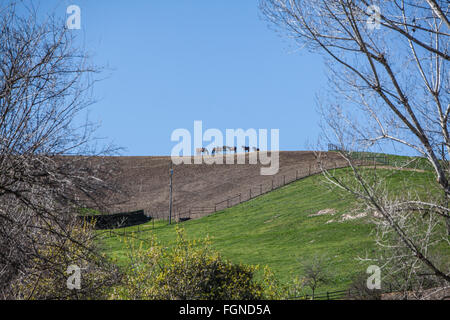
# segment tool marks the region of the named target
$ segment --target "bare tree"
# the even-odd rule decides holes
[[[442,228],[429,229],[436,221],[441,227],[446,224],[450,235],[450,212],[448,205],[450,194],[448,158],[450,154],[450,140],[448,127],[450,110],[449,44],[450,30],[448,18],[450,7],[449,1],[429,0],[380,0],[371,2],[363,0],[261,0],[261,8],[266,17],[301,46],[320,53],[325,57],[329,72],[330,88],[328,98],[321,96],[319,100],[324,121],[324,139],[339,144],[342,156],[350,165],[352,177],[337,175],[324,169],[324,174],[332,184],[347,191],[364,200],[368,207],[382,217],[384,225],[396,235],[404,249],[428,269],[430,273],[449,283],[450,275],[431,255],[426,246],[416,237],[418,230],[409,228],[411,222],[423,224],[419,232],[442,230]],[[436,199],[422,198],[415,194],[395,200],[386,193],[385,179],[372,170],[363,169],[352,159],[351,150],[384,150],[388,146],[409,150],[427,159],[434,173],[441,197]],[[433,215],[435,219],[418,221],[412,217],[425,213]],[[443,236],[439,239],[448,245],[448,237]]]
[[[310,288],[312,292],[312,298],[314,301],[316,291],[320,286],[327,283],[330,279],[330,277],[326,270],[324,262],[322,258],[315,256],[313,260],[303,265],[303,284]]]
[[[88,57],[84,50],[77,47],[74,35],[66,29],[63,21],[50,16],[40,19],[31,5],[18,4],[13,1],[0,4],[0,299],[18,298],[27,299],[38,298],[87,297],[112,279],[107,272],[101,277],[101,272],[109,268],[96,253],[89,228],[81,226],[76,216],[77,209],[97,204],[101,205],[104,195],[112,191],[104,180],[114,172],[99,157],[89,158],[113,150],[108,147],[97,152],[93,147],[92,141],[95,126],[88,122],[80,122],[81,113],[93,102],[91,92],[98,68],[90,65]],[[77,292],[66,290],[65,283],[68,276],[65,270],[71,263],[98,272],[98,277],[94,285]],[[52,290],[46,290],[45,285],[53,283]]]
[[[442,290],[450,288],[449,284],[441,277],[437,276],[435,272],[431,271],[416,255],[412,255],[410,250],[404,244],[402,240],[385,219],[377,219],[377,234],[378,256],[376,260],[383,269],[384,279],[384,289],[398,293],[396,298],[405,299],[424,299]],[[441,243],[447,243],[445,238],[440,240],[440,233],[435,231],[440,225],[439,217],[420,208],[414,208],[414,210],[398,210],[398,207],[394,201],[390,201],[389,214],[395,222],[408,236],[415,245],[437,269],[441,270],[447,275],[450,271],[445,255],[442,255],[442,248],[438,248]],[[398,204],[403,201],[397,199]],[[412,198],[411,194],[408,198]]]

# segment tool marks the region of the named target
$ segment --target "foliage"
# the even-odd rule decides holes
[[[262,281],[255,280],[254,274],[258,267],[241,264],[237,265],[225,260],[215,251],[211,249],[211,243],[209,238],[199,241],[190,241],[186,239],[184,229],[176,228],[177,237],[175,246],[170,250],[161,246],[153,239],[148,247],[144,250],[142,242],[138,243],[134,240],[124,240],[129,250],[129,256],[131,263],[126,269],[122,284],[114,288],[110,298],[115,299],[143,299],[176,300],[182,299],[213,300],[240,300],[273,299],[279,297],[281,291],[273,274],[268,268],[264,269],[266,275]]]
[[[81,226],[73,226],[66,237],[72,241],[48,238],[45,243],[38,244],[37,254],[29,263],[25,272],[27,276],[18,278],[12,285],[15,299],[37,300],[74,299],[105,299],[109,287],[119,281],[119,274],[116,268],[103,257],[98,255],[92,235],[92,226],[85,224]],[[69,289],[67,284],[71,273],[69,266],[75,266],[80,268],[80,288]],[[57,231],[56,226],[52,230]]]
[[[93,291],[88,291],[87,287],[76,293],[64,289],[67,264],[76,263],[91,268],[101,268],[101,257],[96,256],[94,248],[89,240],[94,234],[81,228],[74,214],[78,208],[89,206],[102,207],[114,201],[113,192],[118,189],[108,180],[117,172],[113,164],[105,163],[99,155],[107,155],[113,152],[112,147],[97,148],[93,142],[96,126],[88,121],[80,122],[80,117],[94,101],[92,91],[99,68],[91,64],[86,49],[77,46],[76,35],[65,27],[65,20],[37,13],[37,7],[29,1],[0,1],[0,195],[0,299],[46,299],[72,297],[95,297],[94,290],[104,282],[93,280]],[[70,154],[78,154],[84,156],[67,156]]]
[[[282,285],[289,285],[294,278],[304,276],[298,265],[299,257],[304,264],[311,260],[317,255],[326,257],[329,262],[327,266],[333,275],[332,281],[322,285],[321,291],[329,291],[346,290],[358,274],[365,271],[372,262],[357,262],[355,258],[374,254],[376,248],[374,230],[370,216],[363,218],[341,222],[340,217],[344,214],[354,214],[355,201],[345,193],[337,190],[330,191],[324,183],[325,179],[321,176],[314,176],[296,182],[250,201],[206,217],[182,223],[189,237],[199,239],[210,235],[214,237],[213,247],[225,257],[233,262],[255,265],[268,265]],[[394,196],[410,190],[426,196],[426,191],[431,189],[433,178],[431,173],[410,171],[377,169],[377,174],[386,176],[387,187]],[[163,246],[173,247],[176,236],[173,227],[161,222],[156,222],[155,227],[150,223],[140,226],[139,238],[146,239],[155,235]],[[103,248],[108,255],[116,258],[121,266],[129,264],[126,247],[119,241],[120,237],[113,237],[101,240]],[[315,216],[309,216],[328,208],[334,208],[337,213]],[[116,232],[131,234],[137,227],[130,227]],[[346,169],[336,170],[336,174],[344,176]],[[440,248],[442,255],[449,254],[448,250]],[[262,276],[262,270],[258,270],[258,275]],[[144,241],[143,246],[148,246]]]
[[[322,257],[315,256],[312,260],[308,262],[303,265],[303,284],[311,289],[312,293],[313,299],[316,291],[320,286],[329,282],[330,280],[330,276],[325,266],[324,261]]]

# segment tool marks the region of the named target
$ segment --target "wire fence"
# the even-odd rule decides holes
[[[322,292],[324,293],[314,294],[306,294],[299,296],[290,297],[286,300],[341,300],[346,298],[351,297],[353,292],[350,290],[339,290],[341,291]]]
[[[266,180],[234,195],[227,195],[224,199],[217,202],[207,203],[202,206],[178,205],[174,205],[172,211],[171,220],[177,222],[181,222],[202,217],[214,213],[218,212],[248,201],[267,193],[285,186],[291,183],[313,175],[319,174],[324,170],[336,169],[348,167],[347,160],[332,158],[322,162],[320,167],[317,163],[310,163],[303,167],[276,175],[270,180]],[[356,165],[381,165],[397,167],[409,166],[412,161],[418,162],[417,158],[414,160],[406,159],[400,160],[389,155],[354,151],[350,152],[346,151]],[[150,207],[145,209],[146,214],[156,220],[169,220],[169,212],[168,207]],[[338,152],[343,150],[339,146],[332,144],[328,144],[328,151],[334,151]],[[143,208],[141,203],[129,202],[129,205],[133,210],[139,207]]]
[[[227,209],[242,203],[246,202],[292,183],[323,172],[323,170],[330,170],[348,167],[348,163],[344,160],[335,160],[324,162],[320,165],[310,163],[307,168],[298,169],[276,176],[268,183],[262,183],[249,188],[247,192],[242,192],[218,202],[211,206],[178,208],[174,209],[172,219],[177,222],[181,222],[197,218]],[[153,225],[139,225],[135,226],[130,229],[126,228],[113,230],[106,230],[98,233],[96,236],[102,239],[116,237],[127,237],[136,239],[142,241],[148,241],[149,239],[139,237],[139,234],[155,228],[155,221],[168,221],[169,219],[167,212],[161,213],[156,213],[151,214]],[[328,291],[315,294],[306,294],[288,297],[287,300],[337,300],[350,299],[361,292],[349,289],[348,290]],[[361,153],[353,153],[352,158],[356,160],[360,160],[360,164],[380,163],[388,165],[390,160],[386,155],[373,155]],[[341,151],[336,145],[329,144],[329,151]],[[390,290],[384,290],[379,293],[386,294],[396,292],[390,286]]]
[[[392,167],[401,168],[425,170],[432,170],[433,168],[426,158],[418,156],[407,156],[391,155],[366,151],[350,151],[331,143],[328,146],[328,152],[337,152],[342,153],[349,157],[352,160],[359,161],[361,164],[376,165],[380,164]]]
[[[436,288],[432,286],[425,287],[417,287],[411,284],[405,286],[393,284],[389,282],[384,284],[382,288],[376,289],[370,289],[366,287],[362,287],[358,289],[354,287],[344,290],[320,292],[313,294],[312,293],[288,297],[287,300],[358,300],[365,299],[367,300],[382,299],[384,294],[385,295],[395,294],[393,298],[400,299],[404,299],[406,294],[418,291],[424,292],[424,290],[435,290],[439,291],[446,288]]]
[[[314,175],[320,174],[325,170],[340,169],[348,166],[345,161],[333,159],[333,161],[326,161],[320,165],[318,163],[312,162],[306,166],[279,174],[270,179],[249,188],[245,191],[229,196],[222,200],[207,206],[195,206],[173,207],[171,220],[177,223],[199,218],[228,209],[239,204],[247,202],[275,190],[279,189],[292,183]],[[169,214],[168,209],[162,210],[146,210],[146,215],[150,217],[152,223],[146,225],[151,225],[153,229],[156,222],[157,227],[162,222],[169,222]],[[132,232],[141,232],[149,229],[147,228],[136,226]],[[111,230],[111,236],[117,235],[117,231],[113,234]]]
[[[121,237],[132,238],[141,241],[145,241],[149,239],[141,238],[140,239],[139,234],[143,232],[148,232],[149,228],[149,226],[145,227],[140,225],[137,225],[130,229],[125,228],[121,229],[111,229],[102,231],[97,233],[96,237],[100,239],[106,239],[116,237]],[[153,230],[154,226],[152,226]]]
[[[331,144],[328,144],[328,151],[333,152],[343,152],[348,155],[351,159],[356,160],[360,160],[365,163],[372,163],[376,164],[379,163],[387,165],[390,165],[391,160],[387,155],[358,151],[352,151],[344,150],[340,147],[334,144],[329,143]]]
[[[361,297],[365,297],[365,299],[380,299],[383,294],[401,293],[404,289],[398,288],[394,288],[391,283],[389,286],[382,290],[381,289],[375,290],[364,289],[360,290],[350,289],[334,291],[328,291],[311,294],[312,293],[307,293],[299,295],[289,296],[283,299],[288,300],[340,300],[361,299]],[[124,230],[106,230],[98,233],[96,237],[103,239],[115,237],[125,237],[128,239],[133,239],[145,242],[151,242],[153,238],[145,238],[139,237],[140,233],[147,232],[148,234],[148,228],[138,226],[132,230],[122,229]],[[412,286],[407,290],[413,291]]]
[[[348,167],[348,163],[345,159],[327,158],[325,154],[325,158],[321,160],[320,164],[317,162],[311,162],[307,165],[296,169],[279,174],[270,179],[249,188],[245,191],[229,196],[220,201],[203,206],[173,206],[171,217],[168,209],[163,208],[157,209],[150,208],[146,210],[146,215],[150,217],[154,221],[167,221],[182,222],[203,217],[218,212],[222,211],[242,203],[244,203],[270,192],[281,188],[292,183],[314,175],[320,174],[325,170],[339,169]],[[366,155],[355,153],[354,156],[358,164],[363,165],[389,164],[389,158],[384,155]],[[330,151],[339,151],[337,146],[330,144],[329,147]]]
[[[320,166],[315,163],[311,163],[306,167],[290,171],[286,173],[276,176],[269,181],[251,187],[246,191],[228,197],[209,206],[195,207],[174,208],[171,218],[178,222],[181,222],[198,218],[227,209],[242,203],[247,202],[253,199],[302,179],[322,173],[325,170],[339,169],[349,166],[344,160],[337,160],[335,161],[326,161]],[[168,220],[167,213],[163,218],[164,220]]]
[[[287,300],[339,300],[356,299],[360,300],[362,295],[369,299],[376,299],[376,297],[380,298],[384,294],[388,294],[398,292],[401,290],[396,290],[389,284],[389,288],[384,290],[378,289],[371,290],[367,289],[363,289],[360,291],[353,289],[342,290],[334,291],[328,291],[315,294],[306,294],[287,298]]]

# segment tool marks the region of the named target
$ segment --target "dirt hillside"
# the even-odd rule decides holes
[[[192,215],[202,215],[231,206],[268,191],[279,186],[318,171],[314,153],[309,151],[297,151],[293,152],[280,152],[280,170],[275,176],[264,176],[260,175],[261,164],[253,165],[248,164],[248,154],[245,164],[221,165],[195,164],[189,165],[185,164],[174,166],[173,187],[173,197],[174,213],[190,211]],[[123,189],[127,190],[127,202],[111,208],[110,212],[118,212],[140,210],[144,209],[146,214],[155,217],[167,217],[169,209],[169,175],[170,157],[113,157],[121,169],[121,173],[117,180]],[[324,153],[330,166],[342,166],[342,161],[336,153]]]

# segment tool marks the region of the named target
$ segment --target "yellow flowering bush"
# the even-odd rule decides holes
[[[170,249],[164,248],[157,243],[155,239],[151,240],[147,248],[143,250],[142,243],[135,240],[127,241],[129,256],[131,263],[126,269],[122,284],[114,288],[110,298],[115,299],[132,299],[185,300],[251,300],[280,298],[283,293],[269,268],[265,268],[264,277],[261,281],[255,280],[255,273],[259,267],[232,263],[222,258],[219,253],[211,249],[211,242],[209,238],[199,241],[190,241],[186,239],[184,230],[177,227],[177,239],[174,247]]]

